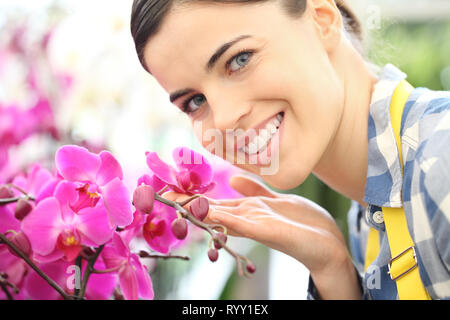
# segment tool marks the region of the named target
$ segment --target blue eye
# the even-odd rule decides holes
[[[235,72],[239,70],[247,65],[253,53],[251,52],[245,51],[239,53],[232,58],[227,62],[227,69],[229,69],[229,73],[231,73]]]
[[[183,105],[183,112],[187,113],[188,114],[192,113],[199,109],[201,106],[206,100],[205,96],[200,94],[199,95],[195,95],[192,97],[186,100]]]

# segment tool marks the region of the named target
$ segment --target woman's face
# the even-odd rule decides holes
[[[332,63],[332,53],[321,35],[320,24],[326,22],[327,17],[317,17],[318,13],[309,5],[301,18],[290,18],[276,0],[252,4],[232,4],[195,2],[175,6],[165,18],[158,33],[149,40],[144,50],[144,58],[149,70],[167,92],[174,98],[173,103],[191,118],[197,136],[205,148],[244,169],[259,175],[269,184],[280,189],[289,189],[300,185],[317,165],[331,143],[340,122],[344,103],[343,87]],[[245,147],[238,141],[244,132],[250,133]],[[229,139],[234,135],[237,139]]]

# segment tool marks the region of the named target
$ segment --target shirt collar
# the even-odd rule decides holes
[[[403,180],[398,151],[395,138],[390,119],[390,104],[394,90],[401,81],[406,78],[406,74],[391,64],[387,64],[378,75],[379,79],[375,85],[373,90],[369,112],[368,135],[368,167],[364,198],[366,203],[382,207],[402,207],[402,202],[401,193]]]

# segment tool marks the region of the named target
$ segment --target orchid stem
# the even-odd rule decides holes
[[[14,300],[13,296],[12,296],[7,287],[5,283],[0,282],[0,286],[3,291],[5,294],[8,300]]]
[[[162,188],[162,189],[157,192],[158,195],[162,195],[168,188],[170,186],[166,185]]]
[[[92,269],[92,271],[90,272],[97,274],[104,274],[114,272],[119,270],[121,266],[120,264],[119,266],[107,269],[97,270],[99,269]]]
[[[6,278],[4,278],[1,274],[0,277],[0,286],[2,290],[5,294],[8,300],[14,300],[13,296],[12,295],[9,291],[8,288],[8,284],[9,284]]]
[[[7,186],[7,187],[16,189],[17,190],[27,196],[27,198],[34,200],[34,197],[30,196],[25,190],[18,186],[14,184],[10,183],[5,185]]]
[[[91,274],[95,271],[94,266],[100,254],[104,247],[104,245],[101,245],[101,246],[97,248],[93,256],[88,260],[88,264],[86,268],[85,273],[82,279],[82,283],[80,291],[78,297],[79,300],[83,300],[85,295],[89,278]]]
[[[235,252],[231,249],[218,237],[217,237],[216,233],[210,225],[203,222],[194,217],[189,211],[184,208],[177,202],[166,199],[155,193],[155,200],[165,204],[181,212],[186,219],[195,225],[205,230],[210,234],[214,241],[218,242],[222,247],[226,251],[235,258],[237,266],[237,271],[240,276],[245,276],[249,277],[248,273],[244,271],[242,264],[242,260],[246,261],[247,259],[241,255]]]
[[[145,251],[141,250],[138,255],[142,258],[148,258],[167,259],[175,259],[186,260],[190,260],[190,258],[189,256],[171,255],[161,255],[151,254]]]
[[[185,201],[179,202],[178,203],[179,205],[183,207],[184,206],[193,200],[201,196],[202,195],[196,194],[189,198],[184,200]]]
[[[0,199],[0,206],[3,205],[11,204],[12,203],[17,202],[24,197],[15,197],[13,198],[6,198]]]
[[[4,185],[9,188],[13,188],[17,190],[23,194],[24,196],[25,194],[26,199],[29,200],[35,201],[36,200],[35,197],[32,196],[28,194],[25,190],[18,186],[14,184],[11,183]],[[17,199],[16,200],[12,202],[19,201],[20,197],[15,197],[17,198],[10,198],[9,200],[13,199]],[[0,199],[1,200],[7,200],[8,199]],[[1,202],[0,200],[0,204],[1,204]]]
[[[69,300],[70,298],[58,284],[50,278],[38,267],[17,247],[7,238],[4,234],[0,233],[0,240],[13,250],[17,255],[21,258],[52,287],[66,300]]]

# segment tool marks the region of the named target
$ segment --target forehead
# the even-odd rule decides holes
[[[177,82],[182,83],[182,75],[178,74],[176,80],[171,78],[171,71],[182,71],[189,67],[189,75],[184,71],[185,76],[193,77],[198,76],[204,71],[204,66],[210,57],[219,46],[238,36],[246,34],[253,35],[258,39],[273,32],[272,26],[285,16],[277,2],[267,1],[256,3],[217,3],[193,1],[182,5],[177,5],[166,15],[158,32],[149,39],[144,51],[144,58],[149,69],[155,78],[160,82],[163,87],[167,87],[169,83]]]

